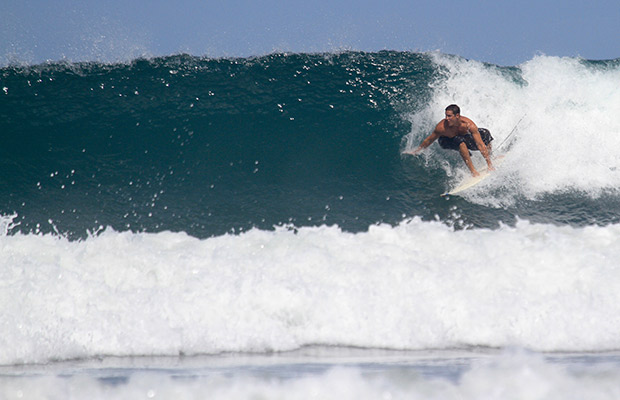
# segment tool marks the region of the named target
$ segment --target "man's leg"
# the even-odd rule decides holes
[[[463,159],[473,176],[478,176],[479,174],[474,167],[471,158],[469,150],[464,142],[461,142],[459,146],[459,152]]]

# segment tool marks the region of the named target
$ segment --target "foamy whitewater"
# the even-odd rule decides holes
[[[0,118],[4,122],[0,209],[0,325],[0,399],[76,398],[83,399],[185,398],[466,399],[615,399],[620,397],[620,134],[614,115],[620,108],[620,63],[539,56],[517,67],[505,68],[437,53],[355,53],[271,55],[252,59],[213,60],[181,55],[114,65],[84,63],[2,68],[0,75]],[[490,178],[461,196],[439,197],[467,175],[459,155],[433,145],[420,157],[401,156],[428,135],[449,103],[459,103],[462,113],[493,132],[495,152],[507,155],[503,164]]]
[[[367,233],[348,234],[335,227],[302,228],[295,232],[283,228],[270,233],[258,230],[203,240],[175,233],[137,234],[107,231],[85,241],[73,242],[54,236],[4,236],[1,249],[7,264],[3,270],[5,319],[3,364],[38,363],[57,358],[87,358],[102,355],[185,355],[226,352],[266,352],[291,350],[310,345],[398,349],[436,349],[478,346],[499,347],[516,346],[545,351],[600,351],[620,348],[618,305],[620,301],[619,247],[615,245],[620,234],[620,226],[576,228],[523,223],[494,230],[454,230],[438,222],[423,222],[415,218],[396,227],[372,226]]]

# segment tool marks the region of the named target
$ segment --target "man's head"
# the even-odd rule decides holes
[[[446,122],[447,120],[449,126],[454,126],[459,123],[460,113],[460,108],[456,104],[452,104],[448,106],[447,106],[445,110],[445,114]]]
[[[450,104],[452,105],[447,106],[445,110],[446,111],[450,111],[455,115],[460,115],[460,110],[459,106],[455,104]]]

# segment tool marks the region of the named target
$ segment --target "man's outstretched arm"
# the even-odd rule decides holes
[[[411,150],[405,151],[401,154],[405,154],[416,155],[420,153],[425,149],[431,145],[439,136],[439,135],[435,130],[433,133],[423,140],[421,144],[414,150]]]

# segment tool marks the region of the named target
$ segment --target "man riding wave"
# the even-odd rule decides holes
[[[436,140],[442,148],[447,149],[458,150],[463,159],[473,176],[478,176],[479,174],[474,167],[471,159],[470,150],[479,151],[487,162],[489,171],[495,170],[490,157],[491,149],[491,142],[493,138],[488,130],[484,128],[478,128],[472,120],[464,116],[460,116],[460,109],[455,103],[445,108],[445,118],[437,124],[433,132],[426,138],[422,142],[416,150],[405,151],[403,154],[417,155],[430,145]]]

